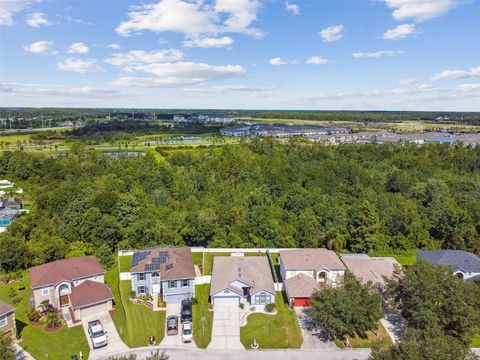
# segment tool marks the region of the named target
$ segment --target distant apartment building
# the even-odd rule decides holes
[[[236,120],[233,117],[229,116],[222,116],[212,115],[214,116],[206,115],[193,115],[187,116],[177,114],[173,116],[173,122],[199,123],[230,123]]]

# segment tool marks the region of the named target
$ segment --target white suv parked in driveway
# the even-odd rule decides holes
[[[193,339],[192,324],[191,322],[186,322],[182,324],[182,333],[181,331],[182,341],[183,343],[187,343],[192,342]]]
[[[100,320],[96,320],[88,322],[88,332],[94,349],[102,347],[107,345],[108,344],[107,335],[104,331],[102,326]]]

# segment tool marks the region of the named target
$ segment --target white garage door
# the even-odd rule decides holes
[[[105,303],[83,308],[80,310],[80,314],[81,318],[97,315],[103,312],[107,312],[108,310],[108,302],[105,302]]]
[[[214,297],[214,306],[239,306],[240,298],[238,297]]]

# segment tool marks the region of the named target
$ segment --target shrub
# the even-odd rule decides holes
[[[132,290],[130,293],[130,298],[132,299],[136,297],[136,292]]]
[[[48,312],[46,316],[46,324],[47,328],[53,328],[59,324],[60,323],[60,319],[59,315],[55,312]]]
[[[39,312],[34,308],[30,308],[27,312],[27,316],[28,318],[31,322],[37,322],[40,320],[41,316]]]
[[[240,303],[239,306],[241,309],[244,309],[245,305],[244,303]]]
[[[266,304],[264,309],[265,309],[266,312],[270,313],[274,311],[276,307],[275,303],[268,303],[270,304]]]
[[[195,305],[199,303],[199,300],[195,297],[194,297],[191,299],[192,305]]]

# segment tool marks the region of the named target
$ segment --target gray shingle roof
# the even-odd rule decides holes
[[[321,269],[332,270],[346,270],[346,267],[338,257],[334,251],[321,248],[307,248],[305,249],[300,249],[284,250],[280,251],[280,257],[284,265],[286,270],[317,270]]]
[[[301,273],[289,278],[285,282],[286,291],[289,297],[299,298],[306,298],[310,297],[312,293],[318,289],[319,285],[314,278],[310,276],[303,273]]]
[[[459,250],[435,250],[431,251],[417,251],[417,263],[420,259],[424,259],[433,264],[444,265],[450,265],[454,271],[473,272],[480,272],[480,258],[473,254],[465,251]]]

